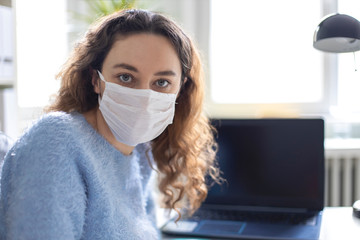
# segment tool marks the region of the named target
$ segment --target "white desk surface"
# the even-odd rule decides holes
[[[319,240],[360,240],[360,218],[357,218],[352,215],[352,207],[326,207],[323,212],[320,236]],[[207,239],[205,238],[180,238],[168,236],[164,236],[163,240],[176,239]]]
[[[326,207],[323,212],[322,224],[321,229],[320,236],[319,240],[360,240],[360,218],[357,218],[352,215],[352,207]]]

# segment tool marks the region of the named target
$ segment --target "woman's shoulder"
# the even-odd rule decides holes
[[[62,142],[71,141],[72,137],[77,134],[76,131],[82,123],[81,114],[75,113],[53,112],[44,115],[30,125],[24,132],[17,142],[20,145],[24,144],[28,144],[34,142],[40,143],[47,145],[51,143],[54,144],[58,142]]]
[[[25,132],[25,134],[38,132],[39,133],[49,134],[54,132],[58,132],[67,131],[70,133],[80,124],[82,124],[81,114],[77,113],[54,112],[53,112],[42,115],[38,120],[37,120],[31,124]]]
[[[59,127],[70,126],[76,123],[77,122],[81,121],[81,114],[80,114],[76,112],[71,113],[61,112],[52,112],[45,114],[42,116],[36,121],[35,122],[32,127],[37,126],[45,125],[49,127]]]
[[[59,113],[50,113],[44,115],[31,125],[15,143],[5,157],[5,161],[4,168],[7,169],[14,167],[21,169],[32,169],[36,171],[41,168],[48,169],[52,169],[60,165],[72,165],[71,157],[76,153],[76,135],[75,126],[77,121],[77,117],[74,117],[73,114]]]

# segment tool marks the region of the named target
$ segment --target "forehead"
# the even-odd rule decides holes
[[[166,37],[159,35],[147,33],[138,33],[125,36],[117,36],[109,52],[104,61],[103,66],[111,64],[127,63],[139,67],[143,67],[147,69],[152,68],[160,68],[163,70],[169,68],[175,71],[180,71],[181,67],[178,55],[174,47]]]

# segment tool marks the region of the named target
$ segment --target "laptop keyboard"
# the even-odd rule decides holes
[[[302,224],[313,225],[316,220],[314,214],[306,213],[284,213],[262,212],[255,212],[237,211],[206,209],[201,209],[196,212],[190,219],[197,220],[219,220],[242,221],[247,221],[247,222],[251,221],[271,223],[277,223],[298,224]]]

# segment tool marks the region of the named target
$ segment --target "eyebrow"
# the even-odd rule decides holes
[[[128,64],[122,63],[118,64],[116,64],[112,67],[115,68],[122,68],[135,72],[139,72],[137,68]]]
[[[168,71],[161,71],[154,74],[156,76],[176,76],[176,73],[170,70]]]
[[[139,70],[137,68],[131,65],[124,63],[119,63],[121,64],[116,64],[112,67],[115,68],[122,68],[135,72],[137,72],[138,74]],[[156,76],[176,76],[176,73],[174,71],[170,70],[165,70],[167,71],[161,71],[154,74]]]

